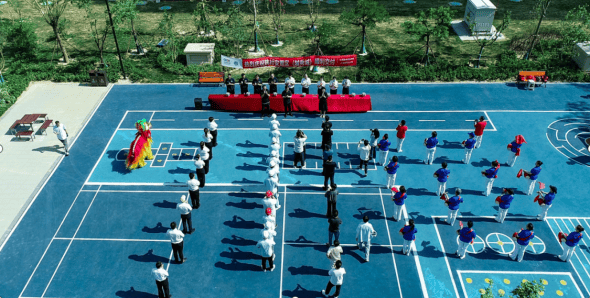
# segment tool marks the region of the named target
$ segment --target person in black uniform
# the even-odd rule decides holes
[[[265,114],[270,116],[271,115],[270,106],[270,100],[269,93],[266,87],[267,86],[263,86],[261,97],[262,104],[261,117],[261,118],[265,116]]]
[[[242,74],[240,80],[239,78],[238,82],[240,86],[242,96],[248,92],[248,80],[245,76],[245,74]]]
[[[232,95],[235,94],[235,81],[231,76],[231,74],[228,74],[228,76],[225,81],[225,82],[227,88],[227,92]]]
[[[292,111],[292,102],[291,100],[292,94],[289,88],[288,89],[288,85],[285,85],[285,89],[282,93],[283,101],[285,112],[285,117],[286,119],[287,115],[293,116]]]
[[[335,170],[337,167],[337,165],[333,160],[332,156],[329,156],[328,159],[323,166],[324,184],[324,190],[328,190],[328,180],[330,180],[330,184],[331,184],[333,189],[335,190],[334,184],[334,180]]]
[[[262,82],[258,74],[256,74],[255,78],[252,82],[252,84],[254,88],[254,94],[261,94],[262,88]]]
[[[275,76],[274,73],[271,73],[271,75],[269,79],[268,78],[269,90],[269,94],[276,93],[277,93],[277,86],[278,80]]]
[[[328,95],[325,88],[322,88],[320,92],[319,99],[319,103],[320,117],[322,118],[326,117],[326,113],[328,108],[327,99],[328,99]]]
[[[332,147],[332,138],[333,132],[329,126],[325,126],[327,127],[324,127],[321,133],[322,137],[322,148],[325,148],[326,145],[330,145],[328,146]]]

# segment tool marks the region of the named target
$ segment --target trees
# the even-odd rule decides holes
[[[564,20],[559,26],[561,37],[557,42],[561,44],[559,50],[561,58],[562,59],[566,58],[562,56],[565,56],[569,58],[573,55],[573,48],[576,43],[588,41],[590,40],[590,5],[586,5],[582,6],[579,6],[569,11]]]
[[[315,25],[317,20],[319,16],[319,12],[321,0],[308,0],[309,16],[311,23],[312,24],[308,27],[311,31],[315,31],[316,30],[316,26]]]
[[[126,22],[130,22],[131,32],[134,39],[137,52],[138,55],[144,53],[143,48],[138,38],[138,35],[135,26],[135,21],[138,16],[136,8],[137,4],[140,0],[119,0],[112,5],[113,21],[114,25],[117,29]]]
[[[200,1],[197,5],[195,10],[193,12],[194,22],[198,35],[201,31],[206,36],[213,32],[213,36],[216,37],[216,27],[215,23],[211,19],[211,15],[216,16],[220,14],[221,10],[205,1]]]
[[[476,34],[475,39],[479,46],[480,46],[480,50],[478,55],[477,64],[475,68],[479,68],[480,64],[481,57],[485,47],[490,46],[495,43],[502,34],[503,31],[507,28],[511,21],[511,11],[508,11],[504,16],[502,23],[496,30],[491,37],[487,38],[480,38],[480,36]],[[472,26],[472,28],[476,26],[475,22]]]
[[[389,19],[389,15],[383,6],[378,3],[374,0],[358,0],[356,7],[352,8],[353,9],[343,11],[339,18],[341,21],[349,23],[356,26],[360,26],[362,30],[362,43],[361,54],[366,54],[365,44],[366,36],[366,28],[375,28],[377,23],[383,22]]]
[[[226,39],[234,46],[235,52],[236,57],[241,57],[240,50],[241,47],[247,38],[247,32],[245,28],[246,21],[243,13],[236,6],[229,8],[228,13],[228,17],[225,22],[224,21],[220,27],[220,31],[224,37]]]
[[[278,45],[280,44],[279,37],[279,31],[282,26],[282,17],[285,13],[285,6],[283,0],[267,0],[266,4],[267,10],[271,15],[272,19],[272,25],[275,32],[276,42],[275,44]]]
[[[62,37],[63,20],[62,16],[64,12],[68,7],[70,3],[70,0],[55,0],[52,2],[45,0],[29,0],[38,12],[40,12],[45,22],[50,25],[53,31],[56,42],[60,49],[63,55],[64,62],[68,64],[70,60]]]
[[[449,7],[442,6],[437,8],[432,8],[420,11],[416,15],[417,21],[407,21],[402,24],[408,34],[414,35],[419,40],[425,41],[425,45],[418,49],[426,48],[424,56],[425,60],[425,65],[428,65],[430,52],[431,48],[430,43],[432,38],[446,39],[449,35],[449,29],[452,18],[452,12]]]
[[[91,30],[90,36],[94,42],[98,49],[100,58],[100,62],[104,65],[104,59],[103,55],[105,43],[108,36],[111,28],[106,11],[104,11],[101,13],[97,13],[93,11],[91,6],[92,4],[91,0],[77,0],[75,2],[79,8],[84,9],[86,13],[86,18],[90,24]]]
[[[533,33],[533,38],[529,47],[524,57],[525,60],[528,60],[532,51],[533,48],[537,40],[540,27],[543,20],[546,15],[546,13],[551,2],[551,0],[536,0],[536,3],[534,9],[535,12],[539,18],[539,21],[534,34]]]
[[[158,29],[163,36],[169,41],[166,46],[162,48],[166,55],[170,58],[172,62],[176,62],[176,59],[178,55],[178,33],[175,31],[174,26],[175,25],[173,15],[166,10],[165,10],[161,20],[158,26]]]
[[[315,31],[307,31],[308,37],[312,38],[315,45],[314,55],[319,53],[323,55],[320,47],[322,43],[327,43],[330,37],[334,35],[337,32],[334,24],[326,20],[323,20],[321,25],[317,27]]]

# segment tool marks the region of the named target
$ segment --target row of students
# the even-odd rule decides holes
[[[328,84],[324,81],[324,77],[322,75],[317,83],[317,87],[318,95],[320,95],[322,90],[329,88],[332,95],[337,94],[339,83],[334,75],[332,79]],[[262,94],[264,83],[258,74],[257,74],[251,84],[254,89],[254,94]],[[271,94],[278,92],[278,79],[272,73],[267,81],[268,85],[268,89]],[[240,87],[240,93],[244,94],[248,93],[249,80],[246,78],[245,74],[242,74],[240,79],[238,79],[238,84]],[[301,79],[302,93],[310,94],[309,89],[312,84],[310,79],[307,74],[304,74],[303,78]],[[229,94],[235,94],[235,86],[236,82],[234,78],[233,79],[230,73],[225,80],[226,87]],[[291,92],[291,94],[295,94],[295,89],[294,89],[296,82],[292,74],[290,74],[285,80],[285,88]],[[342,82],[342,94],[350,94],[350,88],[352,84],[347,75]]]

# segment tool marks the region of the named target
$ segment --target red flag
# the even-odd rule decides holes
[[[462,229],[463,228],[463,224],[461,220],[459,223],[460,228]]]
[[[519,178],[523,175],[524,172],[523,169],[520,169],[519,172],[518,172],[516,177]]]
[[[391,190],[394,192],[399,192],[399,191],[396,187],[392,187]]]
[[[541,182],[537,182],[539,183],[539,189],[544,189],[545,188],[545,184]]]

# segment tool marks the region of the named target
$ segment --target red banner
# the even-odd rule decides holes
[[[246,59],[242,59],[242,64],[244,69],[251,68],[266,67],[270,66],[277,67],[298,67],[321,66],[330,66],[334,67],[351,66],[356,66],[357,62],[357,55],[324,56],[313,55],[315,56],[299,57],[269,57]]]

